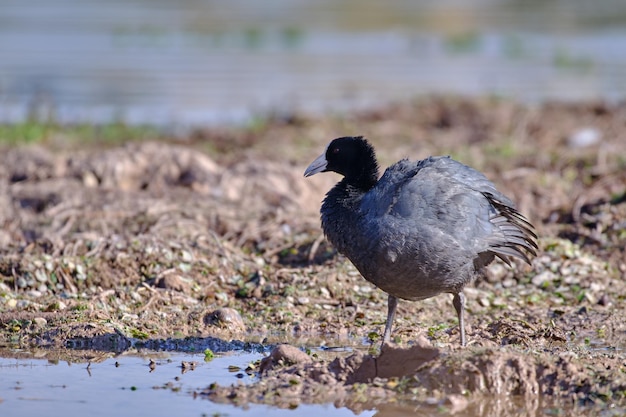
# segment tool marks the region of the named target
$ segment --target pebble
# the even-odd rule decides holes
[[[167,274],[162,276],[157,279],[155,284],[158,288],[162,288],[182,292],[186,292],[190,290],[191,286],[189,280],[186,279],[176,274]]]
[[[223,307],[208,313],[204,318],[204,324],[211,325],[227,329],[233,331],[245,331],[246,327],[242,318],[239,312],[233,308]]]
[[[495,307],[506,307],[508,306],[508,302],[504,299],[499,297],[496,297],[492,302],[491,304]]]
[[[47,325],[47,321],[45,318],[41,317],[37,317],[33,319],[33,321],[36,327],[41,328],[45,327]]]
[[[573,133],[568,137],[568,146],[571,148],[582,148],[594,145],[601,141],[602,137],[602,133],[596,128],[592,127],[584,127],[579,129]]]
[[[31,290],[27,292],[27,295],[34,298],[38,298],[42,296],[42,292],[37,290]]]
[[[584,296],[590,304],[597,304],[599,300],[598,299],[595,295],[590,292],[585,292]]]
[[[183,250],[181,253],[181,260],[184,262],[188,263],[193,261],[194,259],[193,254],[190,252]]]
[[[556,275],[552,272],[548,270],[544,270],[544,271],[538,274],[534,277],[532,279],[532,284],[538,287],[540,287],[544,285],[544,283],[548,282],[552,282],[556,277]]]
[[[135,321],[139,319],[139,316],[136,314],[124,313],[121,318],[121,321]]]
[[[48,304],[47,311],[59,311],[63,310],[67,308],[66,304],[60,301],[56,302],[54,302],[49,305]]]
[[[99,182],[99,181],[97,177],[93,172],[89,171],[85,171],[82,175],[82,180],[84,185],[89,188],[94,188],[98,186]]]
[[[500,282],[506,277],[507,273],[507,268],[503,265],[499,263],[494,263],[490,265],[485,269],[485,275],[489,282]]]
[[[355,285],[353,287],[354,292],[360,293],[363,294],[367,294],[372,292],[372,287],[364,285],[365,286],[361,286]]]
[[[272,369],[277,366],[287,366],[300,363],[312,363],[312,358],[304,352],[294,346],[283,344],[275,347],[268,357],[262,359],[260,365],[260,371],[263,372]]]
[[[48,277],[45,271],[41,269],[37,269],[35,272],[35,276],[36,280],[42,283],[46,282],[48,281]]]
[[[502,287],[505,288],[510,288],[516,285],[517,284],[516,280],[515,280],[511,278],[508,278],[502,281]]]

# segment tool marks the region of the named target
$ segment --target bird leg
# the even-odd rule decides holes
[[[464,316],[465,302],[466,300],[463,292],[459,292],[454,294],[453,303],[457,313],[459,324],[461,343],[462,346],[466,346],[466,341],[464,320]]]
[[[388,343],[390,340],[391,331],[393,322],[395,315],[398,302],[397,298],[391,295],[388,295],[388,312],[386,324],[384,332],[382,344]]]

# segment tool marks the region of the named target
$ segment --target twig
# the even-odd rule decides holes
[[[324,239],[324,235],[320,234],[316,240],[313,243],[311,247],[309,252],[308,259],[309,261],[313,261],[315,257],[320,245]]]

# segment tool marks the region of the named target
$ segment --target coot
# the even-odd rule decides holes
[[[321,206],[321,224],[327,239],[354,264],[363,277],[388,294],[388,314],[382,343],[389,341],[398,299],[421,300],[443,293],[451,293],[459,321],[461,345],[466,346],[464,322],[465,297],[462,290],[497,256],[510,266],[509,256],[518,258],[530,264],[530,256],[536,256],[537,244],[534,228],[525,217],[516,210],[512,201],[503,194],[481,173],[448,157],[430,157],[420,161],[401,160],[389,167],[380,179],[374,148],[363,137],[341,137],[330,142],[324,153],[312,162],[304,173],[305,178],[321,172],[333,171],[344,176],[327,194]]]

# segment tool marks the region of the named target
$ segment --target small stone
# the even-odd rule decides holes
[[[287,344],[283,344],[275,347],[268,357],[261,359],[260,370],[262,372],[272,369],[277,366],[287,366],[304,363],[311,363],[312,361],[311,357],[296,347]]]
[[[21,277],[19,277],[16,282],[17,286],[17,287],[22,289],[27,287],[28,285],[28,284],[25,278]]]
[[[36,280],[42,283],[46,282],[48,281],[48,277],[45,271],[41,269],[37,269],[35,272],[35,276]]]
[[[597,304],[599,300],[598,299],[595,295],[589,292],[585,292],[584,296],[586,300],[587,299],[590,304]]]
[[[192,253],[184,250],[181,253],[181,260],[184,262],[188,263],[192,262],[194,258]]]
[[[207,325],[211,325],[230,330],[231,331],[245,331],[246,327],[240,313],[235,309],[224,307],[211,312],[204,316],[204,323]]]
[[[76,278],[80,280],[84,280],[88,277],[86,275],[84,266],[81,264],[77,264],[75,267],[76,274]]]
[[[505,278],[507,274],[507,270],[505,266],[499,263],[491,263],[485,270],[485,276],[487,280],[491,283],[500,282]]]
[[[491,304],[495,307],[504,307],[508,306],[508,303],[506,299],[499,297],[495,297]]]
[[[181,367],[183,370],[184,371],[191,370],[195,370],[196,366],[197,366],[197,362],[193,361],[190,362],[186,361],[182,361],[181,363]]]
[[[15,299],[10,299],[6,302],[6,306],[9,308],[15,308],[17,305],[17,300]]]
[[[160,288],[169,289],[185,293],[189,292],[191,287],[190,283],[185,279],[176,274],[170,273],[165,275],[158,278],[155,283],[156,287]]]
[[[368,294],[372,292],[372,287],[365,285],[363,286],[357,287],[357,292],[359,292],[363,294]]]
[[[99,182],[98,178],[97,177],[93,172],[89,171],[85,171],[82,175],[82,180],[84,185],[89,188],[94,188],[98,186]]]
[[[47,325],[47,321],[45,318],[41,317],[37,317],[33,319],[34,325],[39,328],[42,328],[46,326]]]
[[[538,287],[540,287],[544,285],[544,283],[548,282],[552,282],[556,277],[556,275],[552,272],[548,270],[544,270],[544,271],[538,274],[534,277],[532,279],[532,284]]]
[[[40,291],[36,290],[31,290],[27,293],[30,297],[37,298],[38,298],[42,296],[42,293]]]
[[[584,127],[579,129],[573,133],[568,137],[568,146],[571,148],[582,148],[594,145],[602,140],[602,134],[597,128],[591,127]]]
[[[517,281],[511,278],[509,278],[502,281],[502,287],[505,288],[510,288],[516,285]]]

